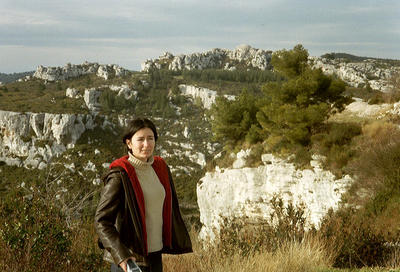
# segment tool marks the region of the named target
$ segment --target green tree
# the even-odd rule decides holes
[[[264,100],[257,115],[257,120],[265,132],[269,136],[268,143],[274,147],[293,145],[308,145],[312,134],[333,112],[343,110],[344,106],[348,99],[341,94],[345,91],[345,86],[343,82],[324,75],[320,69],[314,70],[307,65],[308,53],[301,45],[297,45],[290,51],[282,50],[273,55],[272,60],[275,70],[286,76],[288,80],[282,83],[278,82],[265,84],[262,89],[264,93]]]
[[[222,142],[226,145],[234,146],[241,143],[245,140],[251,143],[258,142],[261,138],[261,128],[258,123],[256,117],[257,111],[256,98],[244,90],[233,102],[224,97],[218,97],[215,104],[211,107],[211,114],[213,119],[212,124],[212,130],[214,134],[214,139]]]
[[[287,77],[290,78],[298,76],[307,68],[308,52],[303,46],[299,44],[294,47],[293,49],[288,51],[284,49],[274,52],[272,56],[271,63],[275,70]]]

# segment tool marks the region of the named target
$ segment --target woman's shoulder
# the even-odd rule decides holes
[[[103,182],[106,183],[111,179],[115,179],[115,178],[119,179],[126,174],[126,172],[123,167],[117,166],[109,169],[103,174],[102,179]]]
[[[157,162],[155,161],[160,162],[161,161],[165,163],[165,160],[160,156],[153,156],[154,162]]]

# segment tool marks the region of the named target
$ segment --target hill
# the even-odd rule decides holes
[[[368,57],[356,56],[351,54],[343,53],[337,53],[331,52],[333,53],[328,53],[321,55],[321,58],[334,59],[341,59],[345,61],[352,62],[361,62],[365,61],[372,60],[389,64],[393,66],[400,66],[400,60],[392,59],[388,59],[378,58]]]
[[[1,256],[3,260],[21,260],[25,257],[17,254],[28,249],[32,251],[31,262],[40,265],[36,256],[54,252],[75,260],[77,270],[101,270],[101,251],[93,244],[93,215],[101,189],[101,177],[111,161],[125,153],[120,137],[123,128],[129,119],[138,116],[150,117],[156,123],[160,135],[155,152],[164,157],[171,168],[186,223],[197,230],[201,225],[197,194],[200,184],[205,192],[220,188],[219,196],[222,200],[226,193],[238,192],[225,198],[232,200],[228,203],[213,203],[217,198],[201,197],[201,202],[207,201],[204,207],[231,209],[230,203],[238,203],[243,212],[247,205],[254,207],[244,217],[259,218],[259,207],[266,208],[270,203],[261,197],[262,191],[252,194],[252,190],[261,188],[259,173],[267,173],[272,179],[285,178],[281,183],[275,183],[278,193],[291,197],[301,194],[288,192],[289,188],[307,185],[304,176],[315,176],[313,188],[301,188],[302,195],[318,195],[327,202],[334,198],[336,202],[318,209],[318,220],[324,217],[329,207],[337,207],[347,178],[342,177],[361,173],[349,171],[357,165],[349,162],[353,160],[359,164],[359,169],[367,169],[366,164],[354,159],[367,157],[355,150],[372,151],[366,148],[369,135],[380,137],[379,131],[394,132],[398,122],[394,98],[379,90],[373,90],[370,86],[383,86],[395,88],[389,81],[396,70],[389,62],[382,66],[371,63],[366,70],[356,70],[351,62],[334,61],[328,63],[321,59],[314,59],[314,65],[320,65],[328,75],[332,70],[332,78],[341,78],[334,72],[352,68],[346,75],[358,75],[344,78],[348,81],[343,85],[346,96],[357,97],[359,103],[388,102],[378,106],[374,116],[358,116],[348,108],[340,114],[334,114],[322,125],[312,129],[311,145],[300,146],[295,150],[282,147],[282,151],[289,150],[295,155],[284,153],[265,154],[267,146],[278,142],[276,138],[267,143],[259,138],[251,144],[239,141],[232,145],[215,137],[213,126],[216,112],[212,105],[220,107],[222,117],[228,114],[221,105],[230,105],[239,99],[254,97],[257,102],[264,101],[266,86],[277,86],[288,81],[288,77],[272,69],[271,60],[274,52],[241,46],[234,50],[213,49],[209,52],[175,56],[166,53],[158,59],[145,61],[141,72],[132,72],[115,65],[102,65],[94,63],[68,64],[63,67],[40,67],[31,78],[0,85],[0,210],[1,224],[5,226],[0,233]],[[374,206],[362,213],[374,211],[372,218],[379,218],[381,223],[388,222],[386,212],[394,218],[396,204],[373,198],[373,203],[356,198],[361,191],[385,199],[397,199],[397,192],[392,195],[377,187],[371,188],[355,182],[361,189],[354,188],[355,192],[346,197],[353,207],[363,203]],[[238,117],[245,119],[240,125],[245,128],[249,119],[241,111],[249,107],[234,107]],[[246,181],[248,176],[256,184],[231,189],[230,185]],[[380,245],[398,236],[395,232],[378,241]],[[367,229],[375,240],[381,232]],[[27,237],[32,237],[38,246],[32,247]],[[319,155],[322,161],[311,160],[310,155]],[[378,230],[394,228],[373,224]],[[365,239],[363,245],[369,246],[376,242]],[[353,241],[360,238],[361,232],[351,237]],[[350,253],[359,249],[347,245]],[[243,178],[229,178],[232,173]],[[346,265],[347,254],[340,264]],[[373,80],[386,83],[373,85]],[[339,237],[344,244],[348,237]],[[338,222],[344,218],[334,215]],[[327,233],[332,225],[326,223]],[[49,223],[48,217],[56,218]],[[313,65],[312,58],[307,65]],[[379,125],[375,122],[379,115]],[[61,263],[69,263],[63,259]],[[397,153],[392,153],[394,159]]]
[[[33,71],[30,71],[26,72],[14,73],[10,74],[0,73],[0,82],[4,83],[2,84],[8,83],[22,79],[26,77],[27,76],[32,76],[34,72]]]

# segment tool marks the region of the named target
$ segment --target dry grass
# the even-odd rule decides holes
[[[238,253],[231,256],[224,256],[216,245],[202,248],[200,243],[195,238],[194,249],[194,253],[182,255],[164,255],[164,271],[169,272],[175,271],[176,272],[193,271],[197,272],[208,271],[220,272],[233,271],[242,272],[253,271],[266,272],[319,271],[321,269],[331,267],[333,258],[333,251],[326,246],[323,240],[314,236],[308,236],[301,242],[284,242],[275,252],[265,249],[254,253],[247,257],[244,257]]]

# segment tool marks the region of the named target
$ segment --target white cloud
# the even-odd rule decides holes
[[[31,12],[23,10],[1,9],[0,14],[0,24],[5,25],[51,25],[60,24],[60,21],[53,17],[48,16],[46,13],[36,12]]]

